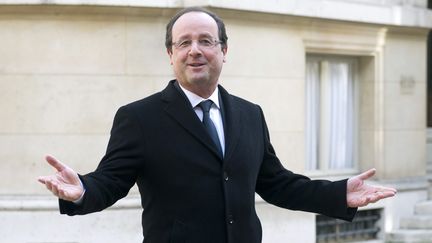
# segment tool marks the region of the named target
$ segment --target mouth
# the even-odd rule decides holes
[[[188,66],[195,67],[200,67],[206,65],[203,63],[189,63]]]

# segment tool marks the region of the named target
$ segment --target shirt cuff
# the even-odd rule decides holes
[[[73,201],[72,202],[77,205],[81,205],[83,201],[84,195],[86,191],[86,189],[83,184],[81,180],[79,179],[81,186],[83,189],[83,191],[81,195],[77,200]]]

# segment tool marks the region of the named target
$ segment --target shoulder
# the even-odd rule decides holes
[[[160,105],[163,103],[161,99],[161,92],[159,92],[146,97],[132,102],[123,106],[123,107],[127,107],[125,108],[134,110],[139,109],[137,110],[147,109],[156,106]]]
[[[227,92],[220,84],[219,86],[219,90],[223,100],[230,104],[231,105],[236,108],[251,110],[260,110],[260,109],[259,105],[240,97]]]
[[[156,94],[151,95],[142,99],[134,101],[130,103],[120,106],[117,111],[117,115],[120,114],[128,114],[133,113],[137,114],[137,113],[150,111],[158,108],[156,107],[160,107],[161,103],[160,98],[160,93],[156,93]]]
[[[158,109],[165,106],[166,104],[170,102],[175,101],[181,96],[174,86],[174,81],[176,80],[171,80],[165,88],[165,89],[146,97],[139,100],[137,100],[128,104],[124,105],[124,109],[135,110],[142,112],[143,111]]]
[[[231,99],[233,102],[235,104],[239,106],[251,108],[251,109],[255,109],[260,106],[256,104],[243,98],[234,95],[230,95]]]
[[[261,107],[257,104],[240,97],[235,95],[229,94],[228,93],[228,106],[229,104],[230,105],[234,112],[248,116],[257,116],[255,115],[261,116],[262,112]],[[224,105],[227,105],[227,104],[224,103]]]

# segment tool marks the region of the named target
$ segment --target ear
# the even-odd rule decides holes
[[[223,63],[227,62],[226,61],[226,56],[228,48],[227,46],[223,48],[222,47],[223,57]]]
[[[169,55],[170,61],[170,65],[173,65],[172,54],[172,50],[171,50],[167,48],[166,51],[167,49],[167,54]]]

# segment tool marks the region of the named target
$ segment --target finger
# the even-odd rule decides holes
[[[382,199],[395,196],[396,193],[391,191],[387,191],[385,192],[379,192],[378,194],[380,198],[381,199]]]
[[[37,179],[40,183],[45,184],[48,182],[55,180],[52,175],[48,175],[50,176],[39,176]]]
[[[369,196],[368,199],[369,203],[374,203],[378,201],[386,198],[391,197],[395,195],[395,193],[393,192],[387,191],[389,192],[385,192],[379,191],[381,192],[377,192]]]
[[[65,200],[70,201],[72,201],[77,200],[73,198],[68,191],[62,188],[59,188],[58,195],[59,198]]]
[[[45,183],[46,188],[50,191],[52,191],[52,182],[50,180],[46,180]]]
[[[58,197],[61,199],[69,201],[74,201],[80,198],[81,194],[78,196],[71,192],[68,188],[64,188],[60,186],[59,185],[58,192]]]
[[[38,177],[37,179],[40,183],[45,184],[46,180],[46,178],[42,176]]]
[[[62,199],[67,199],[67,195],[64,189],[60,188],[59,187],[58,193],[58,197]]]
[[[371,203],[374,203],[380,200],[380,199],[384,199],[383,198],[381,193],[376,193],[372,194],[368,196],[367,197],[366,203],[362,206],[365,206]]]
[[[51,190],[54,195],[58,197],[59,193],[59,191],[58,184],[54,182],[53,181]]]
[[[46,161],[58,171],[61,171],[65,169],[66,167],[66,166],[54,157],[50,155],[46,155],[45,160],[46,158]]]
[[[365,172],[364,172],[357,176],[359,178],[362,180],[366,180],[370,178],[375,175],[376,171],[376,170],[377,169],[373,168],[371,169],[370,169]]]
[[[382,199],[386,198],[386,196],[384,196],[384,194],[380,192],[377,193],[371,196],[370,201],[369,199],[369,203],[374,203]]]
[[[373,186],[375,192],[391,192],[395,194],[397,193],[397,190],[395,188],[380,186]]]
[[[397,190],[393,188],[383,188],[379,190],[379,192],[388,193],[396,194],[397,192]]]
[[[372,197],[370,196],[365,197],[362,201],[361,199],[361,203],[359,203],[358,207],[362,207],[368,205],[372,199]]]
[[[369,203],[374,203],[380,200],[380,196],[376,195],[377,196],[372,196],[369,201]]]

